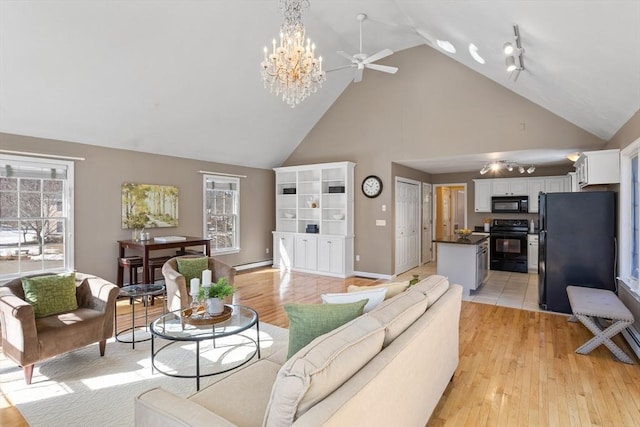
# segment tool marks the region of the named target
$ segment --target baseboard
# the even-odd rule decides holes
[[[355,276],[367,278],[386,280],[390,280],[394,279],[397,275],[388,275],[376,273],[357,271],[352,272]]]
[[[267,260],[263,261],[251,263],[233,266],[238,271],[240,271],[252,269],[266,266],[270,266],[273,264],[273,260]]]
[[[625,305],[632,313],[635,319],[634,323],[622,332],[625,339],[636,355],[640,358],[640,297],[622,280],[618,280],[618,296]]]

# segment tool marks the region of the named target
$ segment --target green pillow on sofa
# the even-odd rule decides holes
[[[76,296],[75,273],[65,273],[67,274],[41,276],[22,279],[22,285],[25,295],[25,300],[34,307],[35,318],[76,310],[78,307]]]
[[[285,304],[284,308],[289,318],[289,346],[287,358],[289,358],[312,341],[317,337],[337,328],[361,315],[369,299],[364,299],[356,302],[343,304]]]
[[[202,272],[208,268],[208,257],[178,257],[177,260],[178,272],[184,276],[186,280],[187,289],[189,288],[191,279],[193,278],[197,278],[201,280],[202,276]]]

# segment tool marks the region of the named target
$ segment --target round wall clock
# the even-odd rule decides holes
[[[380,195],[382,191],[383,186],[382,182],[380,178],[374,175],[370,175],[365,178],[362,183],[362,190],[364,195],[370,198],[374,198]]]

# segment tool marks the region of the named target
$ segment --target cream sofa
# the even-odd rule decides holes
[[[453,376],[458,363],[459,327],[462,287],[448,283],[446,278],[434,275],[425,279],[399,295],[385,301],[370,312],[316,339],[285,362],[286,351],[253,363],[187,398],[182,398],[158,388],[144,392],[135,400],[136,426],[358,426],[424,426]]]

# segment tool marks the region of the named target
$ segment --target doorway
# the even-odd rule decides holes
[[[432,184],[422,183],[422,244],[421,248],[422,264],[425,264],[433,260],[433,247],[432,214]]]
[[[434,235],[437,239],[453,235],[454,231],[460,228],[466,228],[467,219],[466,196],[466,183],[462,184],[439,184],[434,186],[434,205],[433,209],[434,215]]]
[[[395,273],[400,274],[411,269],[419,266],[420,258],[421,225],[420,220],[421,199],[420,195],[421,189],[420,182],[415,181],[403,178],[397,177],[395,187]]]

